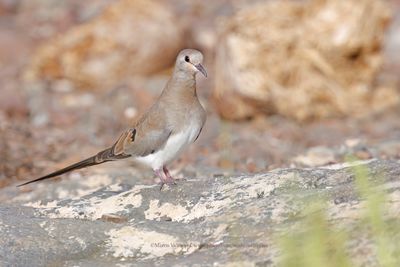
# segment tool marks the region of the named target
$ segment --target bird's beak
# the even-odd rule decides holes
[[[207,77],[207,73],[205,69],[201,64],[198,64],[194,66],[205,76],[206,77]]]

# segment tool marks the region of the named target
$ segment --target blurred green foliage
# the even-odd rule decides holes
[[[349,245],[350,241],[355,241],[357,237],[362,238],[366,237],[372,244],[373,249],[361,256],[361,258],[366,257],[374,266],[391,267],[400,266],[400,244],[399,240],[400,230],[400,223],[398,219],[385,219],[384,214],[387,194],[380,185],[382,184],[382,175],[377,175],[371,178],[369,170],[365,166],[354,164],[352,168],[355,178],[355,183],[356,189],[364,210],[359,221],[350,227],[330,222],[325,212],[326,208],[326,200],[316,197],[307,203],[306,207],[298,217],[298,224],[290,229],[286,229],[282,235],[278,239],[281,252],[281,257],[278,266],[287,267],[339,267],[358,266],[354,259],[349,253]],[[354,158],[348,158],[349,162],[354,162]]]

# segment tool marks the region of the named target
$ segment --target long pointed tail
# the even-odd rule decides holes
[[[100,152],[94,156],[91,157],[61,169],[46,175],[30,181],[24,183],[17,186],[18,187],[22,186],[39,181],[55,177],[68,172],[79,169],[95,165],[101,164],[105,162],[129,157],[131,155],[126,155],[124,154],[120,155],[116,155],[113,153],[114,147],[115,146],[112,147],[107,149]]]

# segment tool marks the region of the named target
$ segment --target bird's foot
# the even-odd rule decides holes
[[[166,182],[170,184],[176,185],[175,179],[172,177],[168,169],[164,166],[163,168],[163,172],[164,172],[166,178]]]
[[[165,181],[161,181],[160,184],[160,191],[163,189],[164,185],[177,185],[175,181],[173,180],[163,180]]]
[[[161,181],[159,190],[161,191],[163,188],[165,184],[166,183],[162,182]]]
[[[177,184],[174,179],[168,179],[167,182],[168,185],[177,185]]]
[[[156,175],[159,177],[160,181],[160,191],[162,190],[165,184],[170,185],[176,185],[175,181],[171,175],[170,174],[168,170],[164,167],[163,167],[162,171],[161,169],[155,170]]]

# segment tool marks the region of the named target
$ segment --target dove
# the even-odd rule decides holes
[[[129,128],[124,131],[112,146],[99,152],[95,155],[76,163],[46,175],[19,185],[17,186],[23,186],[32,183],[55,177],[68,172],[111,161],[126,159],[131,159],[150,167],[161,181],[161,189],[164,184],[175,184],[174,179],[166,166],[181,155],[184,150],[191,144],[197,140],[203,128],[206,118],[206,112],[199,101],[196,90],[196,74],[200,72],[207,78],[207,73],[203,65],[203,56],[201,52],[193,49],[184,49],[177,56],[173,73],[163,90],[161,94],[152,106]]]

